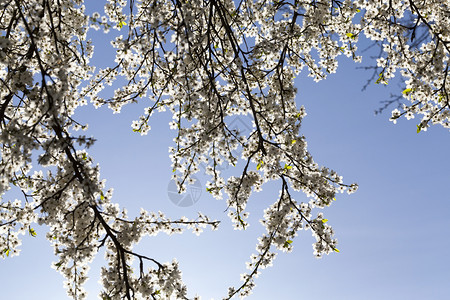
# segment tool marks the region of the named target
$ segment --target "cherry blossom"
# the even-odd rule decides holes
[[[70,297],[81,300],[87,296],[83,289],[90,263],[102,247],[106,248],[106,266],[102,269],[103,299],[187,299],[188,295],[177,261],[162,263],[147,254],[134,252],[132,247],[144,237],[162,233],[181,233],[188,229],[199,235],[206,226],[216,230],[219,223],[200,213],[196,219],[170,219],[161,212],[142,211],[133,217],[117,204],[88,151],[96,139],[76,133],[89,125],[77,122],[74,114],[78,107],[90,103],[96,107],[107,106],[116,114],[127,104],[144,101],[151,104],[131,123],[132,131],[145,135],[151,130],[149,122],[155,112],[170,111],[173,117],[169,125],[177,133],[169,152],[178,189],[183,192],[204,163],[209,177],[206,190],[216,198],[226,201],[229,216],[238,230],[249,227],[247,204],[253,192],[260,192],[267,181],[277,180],[281,183],[279,197],[265,210],[261,224],[266,228],[247,264],[249,272],[241,275],[242,286],[230,288],[226,299],[250,294],[256,283],[255,279],[261,270],[272,265],[278,252],[292,252],[292,242],[300,230],[309,230],[317,241],[312,245],[316,257],[338,251],[334,231],[320,210],[333,204],[340,192],[354,193],[357,189],[357,184],[348,184],[333,170],[318,164],[308,151],[306,137],[301,134],[301,124],[307,109],[296,104],[294,80],[302,70],[317,82],[338,70],[338,56],[344,55],[359,63],[358,41],[363,35],[381,47],[377,63],[377,83],[387,84],[398,75],[406,86],[402,93],[404,105],[392,112],[391,120],[395,122],[402,116],[417,122],[417,133],[435,123],[450,129],[448,70],[450,39],[450,2],[434,0],[316,0],[312,1],[244,0],[240,1],[222,0],[105,0],[104,12],[88,14],[82,0],[0,0],[0,139],[1,145],[0,192],[3,196],[13,186],[21,191],[23,199],[0,199],[0,255],[4,258],[19,254],[22,234],[36,235],[32,224],[46,225],[50,229],[47,237],[53,246],[57,260],[52,266],[66,278],[65,286]],[[115,61],[108,67],[97,70],[91,60],[96,41],[89,40],[89,30],[115,31],[111,45],[116,51]],[[241,115],[251,117],[253,125],[251,132],[244,134],[230,127],[229,118]],[[225,179],[219,166],[226,164],[236,166],[235,175]],[[309,198],[308,202],[300,202],[294,199],[300,190]],[[105,85],[116,88],[112,94],[104,95]],[[131,270],[132,261],[139,261],[139,270]]]

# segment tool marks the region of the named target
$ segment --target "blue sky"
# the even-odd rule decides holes
[[[400,119],[396,125],[388,121],[390,112],[375,117],[374,112],[392,91],[402,91],[394,82],[388,87],[373,84],[363,93],[361,88],[371,73],[360,69],[350,60],[342,59],[338,73],[319,83],[315,83],[305,76],[299,76],[296,83],[298,89],[297,104],[305,106],[308,114],[301,129],[307,140],[309,149],[318,163],[338,171],[348,183],[357,182],[361,188],[353,195],[339,194],[336,202],[324,211],[338,238],[340,253],[335,253],[318,260],[312,256],[313,239],[309,232],[300,232],[294,243],[294,253],[278,255],[273,267],[266,269],[256,281],[257,287],[248,299],[331,299],[342,300],[409,299],[450,299],[450,243],[447,238],[450,234],[450,187],[449,131],[436,126],[426,132],[416,133],[417,120]],[[178,260],[191,295],[199,294],[205,299],[221,299],[229,286],[239,284],[239,274],[245,272],[245,263],[254,251],[257,237],[262,233],[263,227],[257,223],[264,208],[273,202],[278,193],[279,183],[267,184],[260,193],[253,194],[248,207],[251,225],[246,231],[234,231],[225,212],[225,201],[216,201],[204,190],[195,205],[187,207],[176,206],[168,198],[167,187],[172,173],[167,149],[172,143],[173,132],[168,130],[169,114],[156,115],[151,122],[152,130],[144,137],[132,132],[130,125],[146,104],[126,106],[121,114],[115,115],[106,108],[95,110],[90,106],[78,109],[77,117],[91,125],[87,135],[92,135],[98,140],[90,152],[101,166],[101,176],[107,180],[107,186],[115,188],[113,200],[128,208],[131,216],[142,207],[148,210],[160,210],[175,218],[183,216],[194,217],[199,210],[213,218],[221,220],[222,224],[217,232],[206,231],[198,237],[188,232],[182,235],[146,238],[136,249],[160,261],[171,261],[175,256]],[[0,270],[2,299],[66,299],[61,276],[50,267],[53,251],[44,237],[46,228],[36,226],[37,238],[24,236],[21,256],[2,260]],[[101,253],[92,265],[91,278],[86,285],[90,299],[95,299],[99,289],[98,280],[103,258]],[[108,57],[101,50],[95,58],[105,64]],[[294,198],[304,202],[307,197],[298,192]],[[206,178],[200,174],[199,181],[204,184]]]

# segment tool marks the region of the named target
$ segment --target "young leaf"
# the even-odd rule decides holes
[[[289,247],[290,243],[291,245],[293,241],[292,240],[289,240],[285,241],[285,242],[283,246],[285,248]]]
[[[257,170],[259,170],[262,166],[264,162],[261,160],[260,161],[257,166]]]
[[[37,234],[33,228],[29,227],[29,233],[32,237],[36,237],[37,235]]]
[[[286,170],[292,169],[292,166],[285,164],[284,166],[284,170],[285,170],[288,171]]]
[[[346,36],[352,39],[356,39],[356,35],[355,35],[352,33],[347,33]]]
[[[412,89],[410,88],[408,88],[402,91],[403,96],[404,95],[409,95],[407,94],[411,93]]]
[[[384,77],[384,75],[382,71],[379,75],[379,77],[376,81],[375,83],[377,84],[381,84],[379,83],[387,85],[388,83]]]

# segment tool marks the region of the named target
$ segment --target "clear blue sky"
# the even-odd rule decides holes
[[[432,127],[426,132],[416,133],[417,120],[400,119],[397,126],[388,121],[390,113],[375,117],[374,111],[392,90],[400,89],[394,84],[386,88],[373,84],[364,92],[359,91],[370,73],[356,68],[352,61],[343,59],[338,72],[319,84],[304,76],[299,76],[296,85],[299,91],[297,103],[305,106],[308,114],[303,123],[302,132],[307,138],[309,149],[318,163],[337,170],[348,183],[357,182],[360,187],[357,193],[350,196],[343,194],[324,213],[335,230],[341,253],[335,253],[318,260],[313,257],[311,232],[299,232],[292,254],[278,254],[273,267],[264,270],[250,299],[262,300],[269,299],[397,300],[450,299],[450,191],[450,136],[448,131],[438,127]],[[107,108],[95,110],[91,107],[84,107],[78,111],[78,118],[90,124],[88,135],[94,135],[98,140],[90,152],[100,164],[102,177],[107,179],[107,186],[115,188],[113,200],[128,208],[131,216],[142,207],[148,210],[160,210],[175,218],[183,216],[194,217],[199,210],[222,222],[219,232],[206,231],[198,237],[188,232],[182,235],[146,238],[136,249],[160,261],[171,261],[174,256],[178,259],[191,296],[197,293],[205,299],[221,299],[229,286],[239,284],[239,274],[245,272],[245,263],[254,251],[257,238],[264,228],[257,222],[263,209],[273,202],[278,192],[279,184],[269,184],[259,193],[253,195],[248,206],[251,216],[251,227],[245,231],[233,231],[225,212],[225,201],[216,201],[204,189],[198,202],[189,207],[178,207],[169,200],[167,192],[171,171],[167,148],[171,145],[173,134],[167,127],[171,117],[167,114],[155,115],[149,135],[143,137],[131,131],[130,122],[137,118],[145,104],[125,107],[120,115],[114,115]],[[50,267],[54,254],[44,236],[45,227],[36,227],[37,238],[24,237],[21,255],[1,262],[0,273],[1,299],[66,299],[61,276]],[[86,286],[90,294],[88,299],[97,299],[99,268],[104,257],[100,255],[92,264],[91,277]],[[307,197],[298,192],[294,198],[305,201]],[[109,59],[103,51],[94,59]],[[206,177],[199,175],[200,182],[204,184]]]

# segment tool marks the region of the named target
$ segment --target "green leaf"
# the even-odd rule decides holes
[[[356,9],[357,14],[358,13],[362,11],[360,9]]]
[[[127,25],[127,23],[123,21],[120,21],[117,25],[120,29],[125,25]]]
[[[352,39],[356,39],[356,35],[355,35],[352,33],[346,33],[346,36]]]
[[[417,125],[417,133],[420,133],[421,129],[421,126],[419,125]]]
[[[333,248],[334,251],[338,253],[340,252],[337,248]]]
[[[82,155],[81,156],[83,160],[87,160],[87,157],[86,153],[82,153]]]
[[[264,163],[261,159],[257,166],[257,170],[259,170],[262,166]]]
[[[375,83],[378,84],[381,82],[382,78],[382,72],[381,74],[380,72],[379,77],[376,81]]]
[[[410,88],[408,88],[402,91],[403,96],[404,95],[409,95],[407,94],[411,93],[412,89]]]
[[[293,241],[292,240],[289,240],[285,241],[285,242],[283,246],[285,248],[289,247],[290,243],[291,245]]]
[[[37,234],[33,228],[29,227],[29,233],[32,237],[36,237],[37,235]]]
[[[376,82],[374,83],[379,84],[381,83],[386,85],[389,83],[385,80],[384,75],[382,71],[379,75],[379,77],[376,81]]]
[[[285,164],[284,166],[284,170],[287,170],[292,169],[292,166]]]
[[[8,249],[5,249],[4,251],[7,257],[9,256],[10,251],[9,247]]]
[[[324,223],[328,222],[328,219],[322,219],[322,223]]]
[[[100,195],[100,199],[103,201],[105,198],[103,192],[101,191]]]
[[[206,188],[206,191],[210,193],[213,193],[211,192],[215,190],[219,190],[219,191],[223,188],[221,187],[212,187],[210,188]]]
[[[247,225],[238,213],[237,217],[238,216],[239,223],[241,224],[244,230],[246,229],[246,225]]]
[[[292,140],[291,143],[291,144],[295,144],[296,142],[296,140]]]

